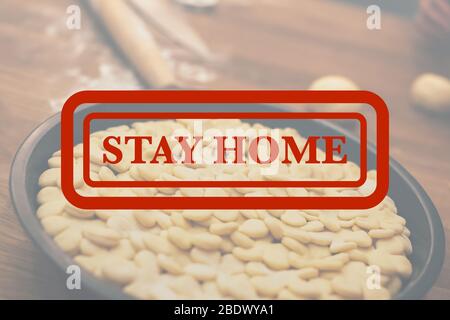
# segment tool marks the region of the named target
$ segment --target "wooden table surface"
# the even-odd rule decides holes
[[[416,75],[425,71],[438,71],[450,76],[450,56],[421,46],[411,19],[394,15],[383,11],[381,31],[367,30],[365,8],[335,1],[302,0],[254,1],[225,0],[214,12],[208,14],[195,12],[185,13],[188,19],[221,58],[218,62],[208,66],[206,74],[189,58],[168,47],[166,55],[177,54],[178,68],[186,86],[216,89],[306,89],[315,78],[328,74],[341,74],[350,77],[363,88],[379,93],[389,105],[391,116],[391,154],[415,176],[428,192],[439,211],[448,235],[450,227],[450,119],[425,115],[413,109],[408,101],[409,86]],[[81,30],[70,30],[65,27],[66,9],[74,1],[33,1],[1,0],[0,5],[0,281],[0,298],[69,298],[77,296],[65,289],[64,274],[48,261],[25,234],[13,211],[8,192],[8,177],[11,161],[20,143],[35,126],[55,112],[59,104],[74,91],[85,88],[133,88],[139,85],[126,62],[115,52],[83,6]],[[446,259],[441,275],[427,297],[433,299],[450,299],[450,243],[447,242]],[[203,75],[199,79],[188,76],[194,71]],[[212,80],[205,83],[198,81],[206,77]]]

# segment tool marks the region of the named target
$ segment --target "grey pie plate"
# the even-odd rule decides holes
[[[422,187],[397,161],[390,159],[390,183],[389,196],[395,201],[399,212],[407,221],[407,226],[411,231],[411,240],[414,250],[410,258],[413,265],[413,274],[395,298],[400,299],[420,299],[429,291],[441,270],[444,258],[445,246],[445,238],[442,224],[436,208]],[[20,147],[13,161],[10,174],[10,193],[14,208],[24,228],[35,243],[55,263],[60,267],[62,272],[73,262],[71,257],[61,251],[44,231],[36,214],[37,205],[36,196],[39,190],[38,181],[39,176],[47,167],[47,161],[53,152],[60,149],[60,114],[56,114],[41,124],[28,136]],[[350,133],[328,122],[318,120],[301,122],[301,135],[323,134],[343,134],[347,136],[351,161],[358,163],[357,155],[359,148],[358,139]],[[101,298],[116,299],[127,299],[132,298],[123,293],[120,287],[112,283],[98,279],[86,272],[82,272],[82,284]],[[268,112],[280,111],[274,107],[263,105],[234,105],[202,104],[204,105],[190,105],[189,112],[247,111]],[[75,123],[79,123],[89,113],[102,110],[111,112],[148,110],[148,105],[123,105],[117,104],[103,105],[82,105],[75,114]],[[92,123],[93,130],[99,130],[116,125],[131,123],[133,120],[103,120]],[[299,122],[294,120],[267,120],[262,122],[271,127],[288,126],[299,129]],[[186,105],[165,104],[159,105],[160,111],[173,112],[186,111]],[[368,145],[368,169],[375,168],[375,147]],[[81,142],[81,125],[75,125],[75,143]]]

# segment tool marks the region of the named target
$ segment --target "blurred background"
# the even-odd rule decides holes
[[[450,228],[450,116],[450,0],[399,0],[395,1],[343,0],[99,0],[92,1],[60,0],[27,1],[23,0],[1,0],[0,6],[0,298],[69,298],[77,296],[64,288],[64,275],[45,258],[25,235],[11,207],[8,191],[8,175],[10,163],[19,145],[35,126],[59,110],[69,95],[84,89],[144,89],[159,88],[218,89],[293,89],[304,90],[312,87],[319,89],[359,88],[376,92],[388,103],[391,116],[391,154],[419,180],[436,204],[448,232]],[[450,299],[450,256],[447,248],[447,258],[440,278],[427,298]],[[315,80],[332,75],[324,81]]]

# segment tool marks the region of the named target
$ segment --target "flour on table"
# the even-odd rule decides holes
[[[185,83],[189,86],[195,85],[195,83],[199,84],[203,84],[214,81],[217,77],[215,73],[211,70],[203,65],[192,62],[186,61],[185,53],[184,50],[168,49],[163,49],[161,53],[163,57],[167,62],[170,68],[175,75],[176,78],[183,83]]]
[[[79,67],[66,69],[65,74],[67,77],[75,79],[76,85],[63,97],[52,99],[49,101],[51,109],[56,112],[61,110],[62,107],[67,98],[76,92],[83,90],[137,90],[142,88],[132,71],[126,70],[124,71],[123,69],[111,64],[100,64],[98,67],[98,76],[94,77],[88,76],[83,73]]]

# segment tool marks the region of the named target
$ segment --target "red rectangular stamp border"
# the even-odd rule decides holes
[[[183,90],[176,91],[162,90],[150,91],[81,91],[74,94],[65,102],[61,115],[61,142],[62,164],[61,188],[67,200],[79,208],[104,210],[109,209],[217,209],[317,209],[328,210],[367,209],[379,204],[387,194],[389,186],[389,113],[385,102],[375,93],[367,91],[313,91],[279,90],[260,91],[256,90],[213,90],[209,91]],[[79,194],[73,186],[73,113],[78,106],[87,103],[196,103],[200,104],[209,103],[306,103],[310,104],[343,103],[365,103],[373,107],[376,113],[377,171],[376,177],[377,181],[375,190],[369,196],[321,197],[176,197],[86,197]]]
[[[90,186],[99,188],[104,187],[108,188],[119,187],[137,188],[142,187],[195,188],[271,188],[319,187],[322,188],[330,187],[349,188],[355,188],[359,187],[365,183],[367,176],[367,122],[365,118],[362,114],[355,112],[335,112],[325,113],[303,112],[284,112],[216,112],[212,113],[200,112],[105,112],[97,112],[88,114],[83,121],[83,177],[86,184]],[[89,139],[90,129],[90,122],[99,119],[328,119],[357,120],[360,124],[360,137],[361,141],[360,156],[360,179],[353,181],[95,181],[90,178],[90,161],[89,157],[90,147]]]

